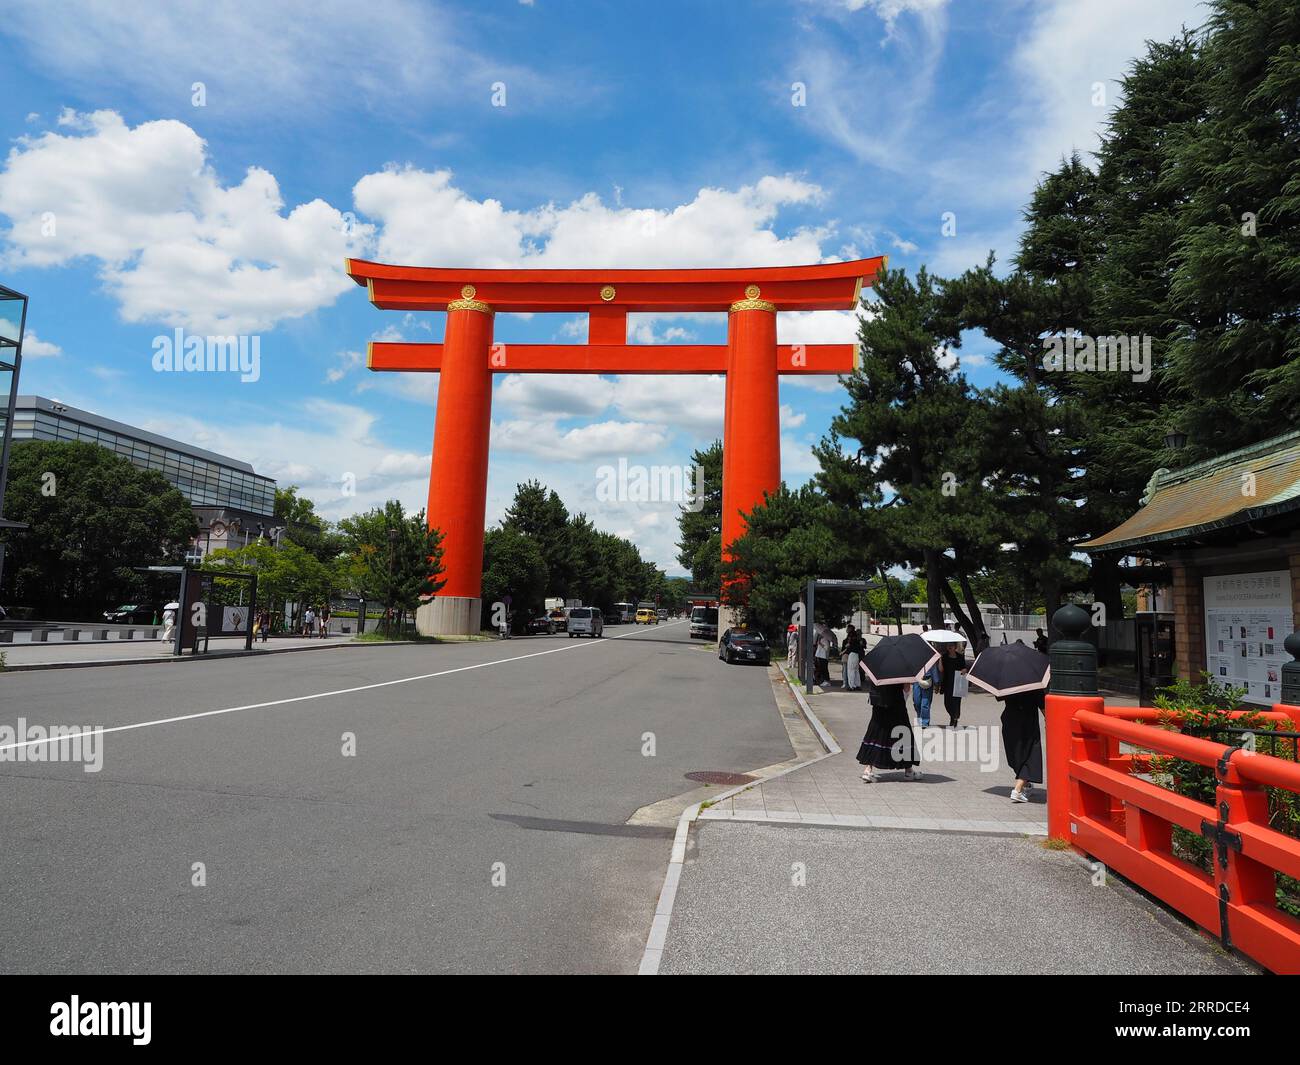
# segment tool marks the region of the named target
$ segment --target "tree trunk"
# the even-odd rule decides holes
[[[937,629],[943,627],[943,611],[941,597],[943,593],[944,578],[940,552],[933,548],[925,548],[924,553],[927,587],[927,613],[929,629]]]
[[[961,604],[953,592],[946,578],[942,583],[942,591],[961,628],[965,633],[972,650],[976,643],[977,632],[975,623],[966,614]]]

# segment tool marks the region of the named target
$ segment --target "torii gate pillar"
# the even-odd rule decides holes
[[[427,513],[429,526],[443,531],[443,589],[417,611],[417,630],[430,634],[477,634],[481,628],[481,583],[493,375],[489,360],[493,334],[494,315],[490,306],[473,299],[461,299],[448,304],[435,425]]]
[[[735,303],[729,312],[723,443],[722,540],[725,558],[728,546],[744,533],[744,516],[763,501],[764,494],[774,492],[780,483],[779,389],[775,305],[754,297]]]

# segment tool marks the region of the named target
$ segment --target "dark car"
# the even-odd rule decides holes
[[[719,657],[730,664],[738,662],[752,662],[764,665],[771,664],[770,648],[765,638],[761,633],[742,630],[729,630],[724,633],[719,645]]]
[[[103,613],[104,620],[109,623],[122,624],[143,623],[148,624],[152,622],[157,613],[155,607],[145,604],[126,604]]]
[[[562,624],[558,622],[548,614],[544,614],[529,620],[526,631],[530,634],[544,634],[553,635],[562,628]]]

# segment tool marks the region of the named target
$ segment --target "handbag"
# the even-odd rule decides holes
[[[928,678],[923,678],[917,682],[920,687],[925,690],[930,690],[933,686],[933,682]]]
[[[952,697],[958,699],[966,697],[968,690],[968,683],[966,675],[962,673],[956,673],[953,678],[952,691]]]

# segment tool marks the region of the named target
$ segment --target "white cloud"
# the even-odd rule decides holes
[[[655,451],[667,444],[668,434],[665,426],[638,422],[602,421],[567,430],[560,429],[555,419],[496,421],[492,425],[491,447],[503,451],[530,454],[558,461],[573,461],[604,457],[639,455]]]
[[[779,409],[780,425],[782,429],[791,428],[797,428],[803,425],[806,420],[806,412],[795,412],[793,408],[787,404],[782,404]]]
[[[356,226],[346,234],[344,215],[320,199],[293,208],[286,216],[276,179],[263,169],[251,167],[238,185],[224,186],[209,165],[204,141],[189,127],[174,120],[147,122],[130,129],[115,112],[102,111],[69,120],[70,134],[52,132],[19,139],[0,174],[0,212],[12,219],[4,259],[9,265],[56,266],[87,258],[97,261],[105,287],[119,300],[126,321],[179,325],[198,333],[246,333],[269,329],[281,320],[300,317],[332,302],[352,285],[340,269],[342,257],[370,235],[368,227]]]
[[[550,203],[525,211],[508,210],[496,199],[477,200],[453,185],[450,170],[425,171],[406,166],[364,176],[353,189],[357,208],[380,223],[377,251],[380,260],[412,264],[487,267],[639,267],[760,266],[823,261],[822,241],[830,235],[827,228],[802,227],[781,238],[772,227],[781,206],[818,203],[823,195],[820,187],[789,176],[768,176],[735,190],[702,188],[690,203],[663,209],[608,206],[593,192],[561,207]]]
[[[426,507],[430,456],[390,448],[378,434],[381,416],[351,404],[311,399],[268,416],[260,412],[244,416],[228,415],[212,422],[183,413],[145,409],[114,410],[113,417],[251,463],[259,474],[276,478],[280,485],[297,484],[323,517],[333,520],[377,506],[391,498],[399,499],[411,512]],[[349,494],[350,474],[355,478],[355,494]]]
[[[64,354],[63,349],[57,344],[39,337],[29,326],[23,333],[23,348],[22,353],[24,358],[34,358],[57,357]],[[19,331],[18,322],[0,318],[0,335],[16,339]]]
[[[1031,22],[1008,64],[1025,86],[1018,98],[1030,102],[1024,115],[1025,141],[1021,162],[1029,179],[1036,180],[1040,173],[1052,169],[1074,148],[1086,153],[1098,148],[1098,134],[1118,98],[1118,80],[1134,58],[1144,53],[1146,40],[1166,40],[1177,34],[1182,26],[1195,27],[1205,21],[1206,9],[1200,0],[1147,0],[1137,5],[1128,0],[1091,0],[1086,5],[1073,0],[1046,0],[1031,7]],[[1100,105],[1093,103],[1096,84],[1104,87],[1104,102]]]

